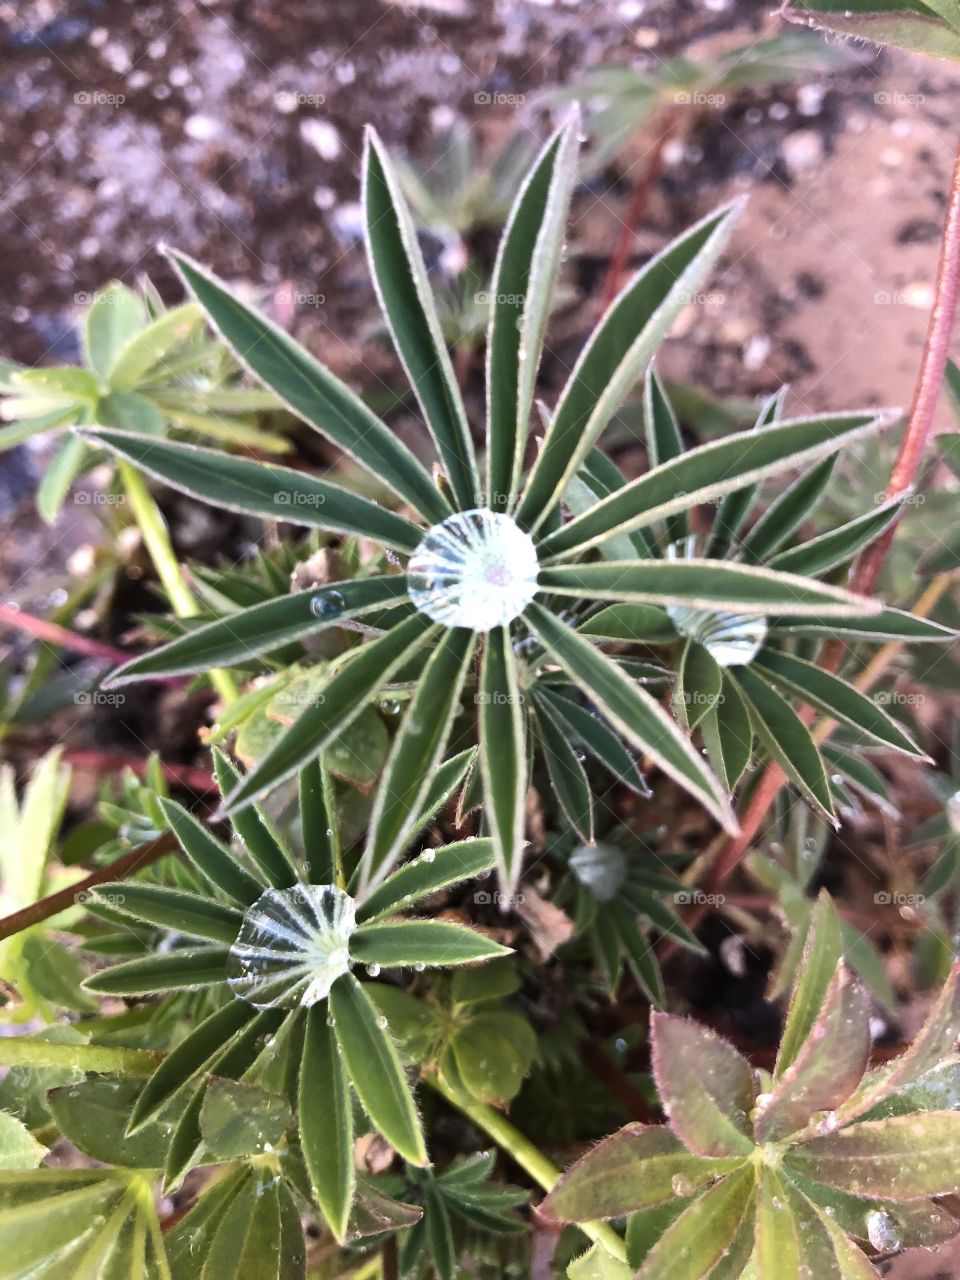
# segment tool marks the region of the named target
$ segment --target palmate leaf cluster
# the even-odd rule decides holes
[[[235,446],[252,445],[269,452],[285,452],[290,446],[284,438],[264,430],[257,420],[262,411],[278,407],[270,392],[240,385],[237,366],[221,343],[204,334],[202,310],[192,301],[168,310],[149,281],[136,291],[115,281],[89,300],[81,325],[84,366],[29,368],[0,360],[0,418],[9,424],[0,429],[0,453],[34,437],[50,433],[60,437],[37,492],[37,506],[44,519],[53,522],[74,480],[106,457],[67,429],[78,424],[99,423],[151,437],[173,432]]]
[[[347,652],[315,698],[225,799],[235,813],[323,754],[372,699],[394,684],[413,688],[381,778],[362,861],[361,884],[369,889],[387,874],[408,842],[409,825],[448,746],[454,720],[473,701],[479,733],[479,787],[504,896],[513,894],[522,868],[524,808],[532,744],[542,756],[566,816],[590,840],[593,802],[573,740],[615,776],[642,790],[635,762],[641,755],[684,788],[728,831],[736,829],[728,794],[746,766],[754,733],[811,802],[833,813],[823,765],[780,687],[908,751],[917,750],[869,700],[780,647],[766,646],[753,666],[722,675],[703,645],[678,646],[680,702],[694,689],[706,714],[675,719],[645,686],[672,671],[623,654],[623,644],[650,632],[596,630],[609,605],[657,617],[732,616],[823,637],[840,624],[861,636],[943,638],[949,635],[822,580],[895,514],[884,508],[811,544],[777,550],[798,525],[831,457],[893,421],[873,411],[782,420],[776,404],[753,429],[686,450],[658,379],[648,377],[648,472],[629,482],[597,449],[597,441],[725,244],[737,206],[710,215],[663,250],[624,288],[589,339],[551,410],[537,408],[537,377],[576,173],[577,119],[548,140],[516,198],[498,253],[488,327],[486,454],[481,467],[437,319],[412,221],[387,154],[371,133],[363,160],[367,250],[381,305],[435,447],[434,475],[342,382],[195,263],[177,258],[185,280],[237,358],[286,404],[394,492],[397,509],[302,472],[100,427],[82,434],[200,500],[372,541],[397,562],[395,567],[268,600],[196,629],[115,672],[113,683],[248,664],[326,629],[362,625],[374,637]],[[679,555],[670,550],[700,503],[716,503],[726,524],[764,480],[800,468],[805,474],[740,547]],[[688,736],[701,718],[712,748],[710,766]],[[546,426],[534,460],[528,465],[534,412],[541,412]]]
[[[915,1040],[899,1058],[868,1071],[870,1003],[865,991],[842,962],[839,922],[829,897],[822,895],[794,988],[773,1075],[755,1071],[727,1041],[688,1019],[654,1012],[651,1025],[653,1069],[667,1125],[628,1125],[573,1164],[547,1198],[540,1211],[567,1222],[626,1217],[628,1268],[594,1250],[594,1274],[653,1280],[766,1280],[770,1277],[865,1278],[879,1274],[865,1255],[885,1256],[905,1246],[934,1246],[956,1235],[960,1223],[937,1199],[960,1189],[960,1114],[955,1110],[960,1064],[954,1051],[960,1026],[960,968],[955,967]]]
[[[241,858],[177,803],[163,799],[161,807],[198,882],[196,890],[144,882],[99,885],[87,906],[118,926],[129,920],[167,931],[173,945],[157,947],[147,935],[144,954],[101,970],[87,980],[87,988],[101,995],[135,998],[173,992],[205,992],[217,1003],[166,1057],[137,1096],[126,1128],[134,1138],[178,1100],[162,1163],[167,1186],[176,1186],[210,1146],[203,1126],[211,1077],[246,1078],[265,1057],[278,1059],[269,1071],[282,1082],[287,1123],[296,1109],[298,1138],[314,1198],[338,1239],[344,1239],[355,1194],[353,1092],[372,1123],[409,1162],[426,1164],[427,1155],[417,1111],[385,1017],[354,970],[374,976],[394,970],[470,964],[506,954],[506,949],[479,932],[449,921],[397,918],[424,896],[491,870],[492,842],[478,838],[427,850],[382,881],[374,891],[358,894],[344,876],[328,782],[320,765],[300,777],[300,823],[306,858],[301,865],[255,806],[234,816],[234,831],[246,854]],[[435,778],[433,789],[411,830],[415,837],[462,777],[467,761],[458,760]],[[225,790],[239,777],[225,756],[216,755],[218,777]],[[270,1144],[276,1148],[287,1126],[282,1121]]]

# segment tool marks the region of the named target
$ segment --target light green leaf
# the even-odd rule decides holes
[[[439,967],[471,963],[508,954],[510,949],[497,944],[478,931],[452,922],[433,920],[406,920],[392,923],[368,923],[355,931],[350,944],[351,957],[363,964],[380,966],[385,968],[422,966]]]
[[[796,1059],[817,1020],[842,958],[842,942],[839,919],[832,897],[822,889],[813,912],[784,1025],[774,1075],[778,1081]]]
[[[5,1111],[0,1111],[0,1170],[26,1170],[36,1168],[47,1153],[47,1148],[35,1140],[26,1126],[19,1119]]]
[[[648,1255],[636,1276],[636,1280],[704,1280],[731,1250],[745,1221],[752,1216],[755,1186],[754,1170],[749,1166],[725,1178],[694,1201],[666,1231]]]
[[[254,1084],[227,1079],[213,1078],[205,1091],[200,1118],[202,1136],[210,1152],[219,1159],[231,1159],[260,1154],[271,1148],[277,1148],[292,1118],[289,1104],[284,1098]]]
[[[161,359],[191,336],[200,325],[203,315],[201,307],[196,303],[187,303],[165,312],[122,345],[107,373],[107,381],[113,389],[130,390],[137,386]]]
[[[490,871],[494,864],[493,842],[489,839],[469,839],[428,850],[395,871],[367,896],[363,897],[357,911],[357,919],[362,923],[370,922],[381,918],[445,887]]]
[[[299,1128],[304,1157],[318,1204],[338,1241],[344,1241],[355,1188],[355,1174],[353,1144],[353,1118],[346,1073],[333,1030],[328,1026],[326,1005],[315,1005],[308,1011],[304,1053],[299,1080]]]
[[[84,329],[84,345],[87,363],[104,384],[109,384],[110,372],[120,353],[145,322],[145,308],[137,294],[117,282],[113,282],[96,295],[86,313]]]
[[[47,464],[37,490],[36,499],[38,512],[47,524],[54,524],[72,484],[89,460],[89,452],[86,444],[78,436],[71,434],[62,438],[57,445],[53,456]]]
[[[86,903],[88,909],[95,909],[99,901],[110,909],[140,920],[193,937],[229,944],[235,940],[243,919],[242,912],[208,897],[156,884],[132,882],[108,882],[95,887]]]

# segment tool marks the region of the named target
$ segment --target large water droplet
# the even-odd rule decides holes
[[[356,926],[356,901],[337,887],[325,885],[299,885],[289,889],[268,889],[245,913],[242,928],[228,955],[228,980],[234,994],[259,1008],[309,1006],[326,998],[333,983],[350,969],[349,940]]]
[[[900,1228],[896,1221],[890,1214],[883,1210],[876,1209],[869,1211],[866,1215],[866,1226],[868,1239],[873,1248],[882,1253],[890,1253],[898,1251],[902,1245],[902,1237]]]
[[[341,593],[335,590],[326,590],[310,598],[310,612],[319,619],[328,621],[337,618],[343,611],[345,602]]]
[[[610,901],[618,894],[625,881],[627,872],[625,855],[619,848],[608,844],[598,843],[594,845],[581,844],[571,856],[569,865],[578,881],[601,901]]]
[[[948,800],[945,807],[948,822],[954,832],[960,834],[960,791],[956,791]]]
[[[519,616],[536,595],[538,564],[534,542],[509,516],[482,508],[455,514],[429,530],[411,558],[407,572],[411,599],[416,607],[433,620],[449,627],[464,627],[481,633],[509,623]]]
[[[717,612],[679,605],[666,605],[666,612],[679,633],[702,644],[720,666],[725,668],[750,664],[765,641],[768,629],[766,618],[725,612]],[[669,545],[666,558],[675,560],[696,558],[700,547],[700,540],[694,535]]]

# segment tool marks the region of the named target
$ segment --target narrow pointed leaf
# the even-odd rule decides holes
[[[789,1192],[791,1185],[818,1208],[829,1211],[830,1216],[847,1235],[865,1242],[869,1241],[869,1223],[871,1213],[886,1214],[895,1222],[904,1248],[931,1247],[957,1235],[959,1223],[947,1210],[928,1199],[887,1201],[874,1196],[859,1196],[815,1182],[792,1169],[785,1186]]]
[[[542,541],[540,562],[599,544],[610,536],[646,526],[657,520],[714,499],[730,491],[807,464],[882,429],[894,420],[887,414],[853,413],[841,415],[790,420],[758,432],[741,432],[695,449],[650,471]]]
[[[361,866],[361,894],[380,882],[398,860],[409,843],[418,815],[449,738],[454,719],[460,708],[461,693],[475,645],[475,633],[465,628],[450,628],[443,632],[428,662],[397,733],[376,795]]]
[[[849,561],[864,547],[870,544],[893,523],[898,519],[903,509],[903,499],[894,499],[880,505],[877,509],[806,542],[776,554],[769,562],[771,568],[803,575],[818,576]]]
[[[648,466],[652,468],[680,456],[684,451],[683,441],[676,415],[665,388],[656,370],[655,364],[651,363],[648,369],[644,389],[644,422],[647,444]],[[668,541],[673,542],[687,536],[689,532],[689,522],[686,513],[681,513],[666,520],[666,534]]]
[[[451,922],[434,920],[405,920],[392,923],[368,923],[357,930],[351,941],[351,956],[362,963],[390,967],[411,967],[415,965],[438,967],[471,963],[509,954],[511,949],[494,942],[479,931]]]
[[[720,697],[701,722],[703,736],[711,764],[729,791],[735,787],[749,764],[752,753],[753,731],[748,710],[736,686],[726,673],[723,678]]]
[[[662,975],[648,931],[641,930],[636,913],[622,901],[616,900],[608,905],[609,938],[601,944],[609,948],[609,960],[606,966],[611,976],[610,988],[612,996],[619,972],[621,952],[642,991],[655,1009],[662,1009],[665,1002],[665,993]]]
[[[567,821],[586,843],[593,843],[593,799],[589,783],[582,762],[548,706],[538,705],[537,722],[551,786]]]
[[[727,830],[736,830],[736,823],[719,784],[677,726],[652,697],[627,677],[613,661],[604,655],[588,641],[540,606],[532,604],[525,613],[525,619],[561,666],[586,690],[606,718],[619,734],[640,751],[650,755],[659,767],[697,798]]]
[[[756,1137],[758,1142],[778,1141],[803,1128],[817,1111],[835,1111],[859,1084],[867,1065],[871,1044],[869,1019],[871,1010],[870,997],[864,988],[842,963],[837,969],[820,1011],[794,1061],[780,1076],[757,1118]]]
[[[776,1172],[765,1166],[759,1175],[755,1226],[756,1262],[762,1276],[800,1276],[799,1264],[800,1250],[796,1221],[785,1205],[786,1197],[782,1181]]]
[[[410,844],[416,841],[433,819],[450,800],[461,784],[466,787],[465,779],[469,779],[475,767],[478,751],[477,747],[469,747],[446,761],[435,771],[428,790],[422,802],[420,811],[410,833]],[[454,815],[454,826],[462,825],[458,815]]]
[[[784,652],[768,648],[759,653],[753,665],[779,686],[826,714],[845,723],[882,745],[905,754],[925,758],[924,754],[894,719],[876,703],[851,684],[819,666]]]
[[[789,1149],[784,1158],[785,1167],[796,1170],[818,1182],[860,1195],[874,1195],[900,1200],[909,1200],[954,1193],[960,1189],[960,1113],[944,1111],[900,1116],[858,1123],[823,1137],[818,1137]]]
[[[566,487],[668,333],[678,315],[721,254],[741,205],[737,203],[717,209],[663,249],[628,283],[608,309],[581,354],[565,386],[552,417],[540,455],[531,472],[518,511],[518,520],[528,529],[536,529],[561,498]]]
[[[793,633],[870,640],[901,640],[915,642],[954,642],[959,634],[949,627],[898,609],[886,607],[879,613],[863,618],[847,617],[819,622],[809,618],[783,616],[772,620],[772,629]]]
[[[91,895],[91,906],[99,898],[108,903],[111,908],[123,914],[191,936],[215,942],[232,943],[239,932],[243,917],[240,911],[210,898],[182,890],[154,884],[131,882],[116,882],[98,885]]]
[[[777,1081],[795,1061],[817,1020],[842,958],[843,948],[839,917],[831,896],[823,889],[813,910],[782,1034],[774,1075]]]
[[[383,545],[407,553],[417,549],[423,532],[410,522],[380,504],[303,472],[184,443],[100,428],[86,430],[83,434],[88,443],[102,445],[157,479],[201,501],[237,512],[371,538]]]
[[[735,682],[748,705],[754,730],[770,757],[780,766],[812,806],[836,826],[831,792],[823,761],[808,729],[789,703],[749,667],[739,666],[731,680]]]
[[[379,1024],[377,1011],[359,983],[352,975],[345,975],[334,984],[329,997],[330,1012],[334,1019],[336,1039],[353,1086],[368,1116],[390,1144],[406,1159],[417,1165],[427,1164],[427,1155],[414,1101],[392,1040]]]
[[[265,814],[258,809],[252,807],[235,813],[232,820],[233,828],[251,859],[255,862],[268,884],[280,888],[290,887],[297,880],[297,871]],[[215,749],[213,753],[216,778],[222,795],[228,794],[240,781],[242,776],[222,751]]]
[[[368,702],[427,641],[436,628],[424,615],[417,613],[379,638],[362,646],[324,688],[319,698],[304,711],[234,791],[224,799],[224,807],[230,811],[247,805],[315,758],[361,713]]]
[[[751,1137],[750,1114],[755,1102],[756,1088],[751,1066],[729,1043],[717,1035],[684,1018],[653,1012],[651,1017],[652,1064],[660,1098],[669,1112],[671,1127],[689,1149],[703,1156],[721,1157],[749,1155],[754,1145]]]
[[[709,712],[715,709],[722,694],[723,676],[722,670],[707,649],[696,642],[688,641],[684,646],[678,667],[676,687],[674,693],[674,704],[679,719],[691,733]]]
[[[832,475],[838,455],[832,455],[803,473],[770,503],[740,543],[737,555],[746,563],[755,564],[766,561],[793,535],[819,501]]]
[[[249,906],[261,895],[264,885],[242,866],[227,848],[219,841],[192,815],[176,802],[161,797],[160,807],[176,838],[191,861],[209,882],[241,906]]]
[[[99,972],[88,979],[84,985],[90,990],[109,995],[128,996],[153,994],[177,989],[194,990],[224,982],[227,978],[226,965],[229,947],[207,946],[201,948],[179,949],[163,954],[151,955],[128,961]]]
[[[665,1232],[646,1258],[635,1280],[704,1280],[729,1252],[737,1238],[745,1218],[751,1215],[755,1188],[754,1169],[747,1167],[722,1180],[693,1202]]]
[[[506,897],[512,895],[520,875],[523,855],[524,809],[527,786],[527,761],[525,719],[515,659],[508,628],[498,627],[488,633],[484,650],[479,698],[480,761],[484,784],[485,806],[493,839],[501,891]]]
[[[263,602],[203,625],[160,647],[119,667],[104,683],[104,688],[113,688],[139,679],[205,672],[212,668],[247,664],[262,655],[379,608],[402,603],[406,598],[406,583],[402,575],[340,582],[333,587],[298,592]]]
[[[541,570],[538,581],[542,590],[564,595],[573,595],[651,605],[667,603],[750,614],[780,613],[788,609],[796,616],[807,612],[821,616],[879,612],[880,604],[840,588],[792,575],[776,573],[766,568],[719,561],[690,559],[612,562],[558,566]]]
[[[427,851],[395,871],[363,900],[357,909],[357,919],[362,923],[373,921],[446,887],[485,873],[495,865],[493,842],[489,839],[469,839]]]
[[[325,1004],[317,1004],[308,1009],[303,1056],[299,1079],[299,1128],[302,1150],[316,1199],[337,1240],[342,1243],[345,1237],[355,1186],[355,1173],[353,1143],[353,1114],[347,1078],[333,1030],[327,1024],[327,1012]]]
[[[622,740],[601,718],[578,704],[545,687],[538,694],[539,698],[548,705],[566,732],[579,740],[583,747],[607,768],[612,774],[638,794],[647,796],[649,792],[636,760],[624,744]]]
[[[721,558],[726,555],[737,537],[753,505],[760,485],[754,484],[727,493],[720,502],[707,539],[707,550],[713,558]],[[787,388],[783,387],[768,398],[761,409],[753,428],[757,432],[779,421],[782,417]]]
[[[614,604],[606,607],[590,617],[578,628],[581,634],[603,639],[628,643],[659,644],[675,642],[677,638],[676,628],[665,610],[651,605],[631,604]]]
[[[494,511],[508,510],[515,502],[543,340],[549,316],[553,289],[559,269],[571,195],[576,176],[578,121],[574,118],[548,140],[518,192],[501,239],[492,283],[487,344],[487,505]]]
[[[479,505],[479,478],[469,427],[453,369],[437,316],[432,292],[413,222],[393,167],[375,131],[367,129],[363,166],[363,196],[366,244],[373,281],[398,354],[414,390],[461,509]]]
[[[175,1093],[198,1073],[210,1059],[226,1048],[234,1037],[239,1037],[247,1026],[258,1016],[258,1011],[243,1000],[230,1000],[197,1026],[168,1054],[147,1082],[131,1114],[127,1129],[128,1134],[134,1133],[152,1118]]]
[[[111,389],[134,390],[157,363],[194,333],[202,321],[203,313],[198,304],[190,302],[166,311],[131,338],[121,347],[109,370],[108,381]]]
[[[676,1196],[676,1184],[682,1182],[687,1195],[691,1195],[716,1178],[734,1172],[743,1161],[739,1158],[710,1159],[690,1153],[666,1126],[630,1124],[596,1145],[566,1170],[539,1208],[540,1214],[564,1222],[581,1222],[621,1217],[633,1211],[672,1199]]]
[[[294,414],[304,419],[429,520],[440,521],[451,511],[422,465],[388,428],[364,405],[360,398],[272,322],[233,296],[213,275],[182,254],[171,255],[191,291],[204,308],[210,320],[241,363],[254,377],[269,387]]]

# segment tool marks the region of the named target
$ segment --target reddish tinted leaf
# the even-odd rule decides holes
[[[748,1166],[725,1179],[699,1197],[667,1230],[649,1253],[635,1280],[699,1280],[703,1277],[716,1274],[714,1270],[738,1238],[745,1218],[752,1214],[754,1199],[755,1180],[753,1168]]]
[[[749,1063],[727,1042],[713,1032],[683,1018],[654,1012],[651,1017],[652,1063],[658,1090],[673,1129],[690,1150],[705,1156],[733,1156],[750,1153],[754,1145],[750,1135],[750,1115],[755,1099],[754,1077]]]

